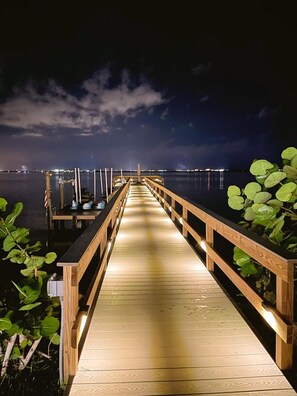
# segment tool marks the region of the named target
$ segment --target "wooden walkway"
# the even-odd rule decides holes
[[[99,395],[227,395],[280,396],[296,394],[259,341],[184,238],[180,234],[160,205],[145,186],[134,185],[131,190],[89,330],[80,359],[78,372],[70,390],[70,396]]]

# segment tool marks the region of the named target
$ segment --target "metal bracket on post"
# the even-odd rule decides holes
[[[49,296],[50,297],[63,297],[63,280],[61,276],[58,276],[55,272],[49,279],[47,283],[47,293]]]

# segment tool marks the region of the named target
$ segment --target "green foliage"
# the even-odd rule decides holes
[[[17,218],[22,211],[23,207],[22,203],[18,202],[14,207],[11,213],[4,216],[7,206],[7,202],[4,198],[0,197],[0,210],[3,214],[3,217],[0,212],[0,237],[3,241],[3,250],[7,255],[2,260],[10,265],[15,265],[18,270],[18,274],[15,279],[11,279],[11,286],[6,290],[1,292],[0,305],[0,341],[3,351],[8,343],[11,342],[11,337],[19,335],[14,344],[9,359],[14,362],[14,367],[21,367],[23,359],[36,340],[44,339],[50,344],[59,345],[60,339],[58,332],[60,327],[59,312],[60,306],[59,299],[55,297],[51,298],[47,295],[46,288],[47,282],[50,276],[43,268],[46,264],[51,264],[56,260],[57,256],[55,252],[50,252],[45,255],[36,254],[41,250],[42,246],[40,242],[31,243],[29,236],[29,229],[16,226],[15,222]]]
[[[250,173],[255,177],[256,181],[250,182],[242,189],[235,185],[229,186],[227,193],[229,206],[235,210],[243,210],[242,216],[244,220],[239,223],[246,228],[247,228],[278,245],[282,246],[288,250],[297,253],[297,238],[296,234],[297,224],[297,149],[294,147],[289,147],[282,151],[281,156],[283,163],[282,169],[276,164],[274,164],[264,159],[256,160],[250,165]],[[273,303],[275,302],[274,280],[269,271],[264,269],[243,251],[235,247],[234,250],[234,261],[243,277],[249,277],[255,279],[255,285],[260,294]]]

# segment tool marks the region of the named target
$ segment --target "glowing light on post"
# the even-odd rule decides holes
[[[275,328],[276,324],[276,320],[274,316],[273,311],[274,308],[269,306],[269,304],[267,304],[264,302],[262,302],[262,306],[264,315],[263,316],[264,318],[267,322],[272,328]]]
[[[179,219],[180,224],[183,224],[183,218],[181,216]]]
[[[85,327],[87,320],[88,317],[87,312],[82,312],[81,323],[80,322],[79,335],[79,339],[80,339]]]
[[[201,240],[200,243],[201,248],[206,252],[206,247],[207,249],[206,242],[203,240]]]
[[[169,211],[172,212],[172,208],[173,207],[169,206]]]
[[[112,240],[109,240],[108,243],[108,254],[110,252],[112,244]]]

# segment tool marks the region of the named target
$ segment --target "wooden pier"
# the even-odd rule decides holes
[[[78,309],[78,284],[95,248],[88,246],[87,253],[82,253],[85,240],[78,241],[75,250],[64,257],[59,264],[64,267],[64,299],[66,294],[71,306],[66,313],[64,371],[66,379],[74,376],[70,391],[70,396],[99,395],[220,395],[287,396],[296,394],[273,360],[189,244],[173,223],[160,204],[170,211],[173,219],[179,217],[175,207],[175,195],[164,204],[169,191],[152,182],[157,200],[146,185],[131,185],[129,197],[124,199],[126,192],[123,187],[109,205],[115,209],[106,212],[105,218],[100,221],[99,216],[92,227],[89,238],[99,247],[101,266],[94,282],[93,290],[98,289],[99,281],[106,272],[97,302],[94,290],[86,300],[96,302],[77,368],[75,361],[78,357],[79,341],[83,312]],[[280,334],[290,344],[290,326],[286,327],[279,319]],[[184,208],[181,218],[184,236],[193,231],[187,224],[187,212]],[[213,249],[213,238],[208,230],[206,245]],[[211,270],[213,254],[206,260]],[[111,243],[114,247],[110,255]]]

